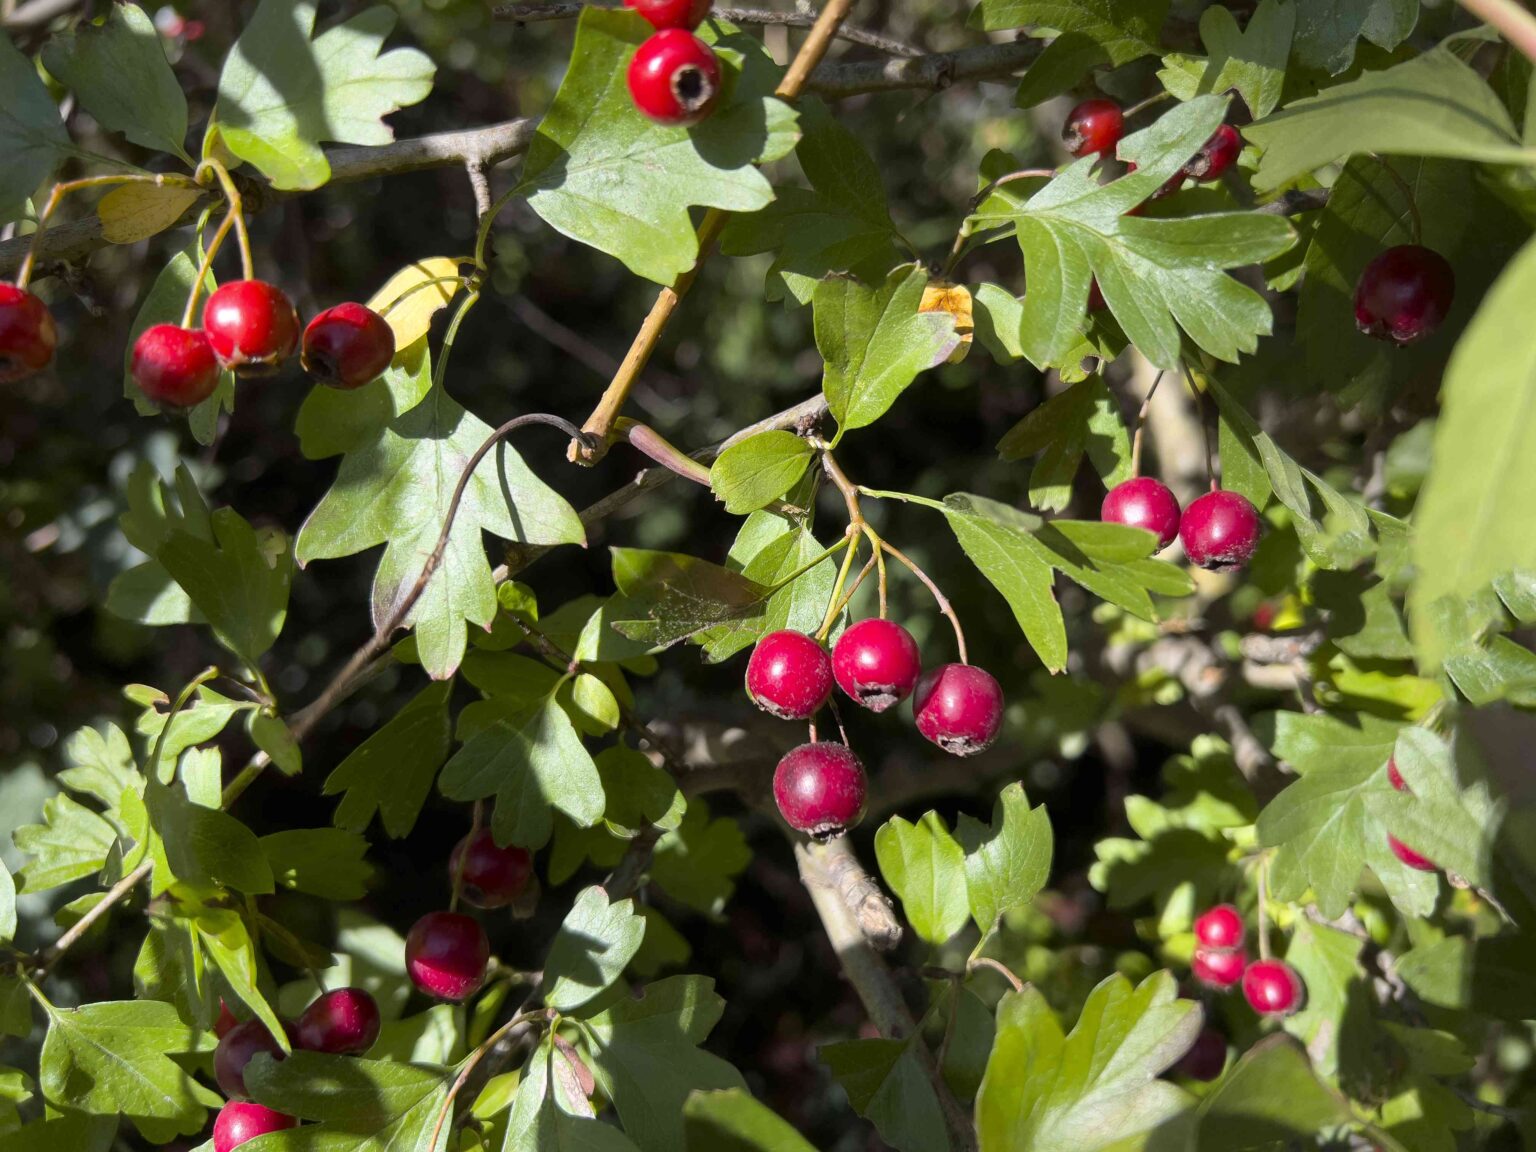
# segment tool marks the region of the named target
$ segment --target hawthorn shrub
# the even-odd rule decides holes
[[[10,840],[0,872],[0,1152],[134,1148],[644,1152],[1371,1148],[1410,1152],[1525,1146],[1533,1064],[1536,538],[1536,21],[1513,0],[1455,5],[1011,0],[741,13],[694,0],[635,0],[634,6],[407,4],[319,12],[312,0],[173,7],[33,0],[6,8],[0,51],[0,360],[7,458],[1,809]]]

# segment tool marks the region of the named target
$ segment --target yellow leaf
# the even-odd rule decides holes
[[[397,349],[405,349],[427,334],[435,314],[450,303],[463,283],[455,279],[433,284],[433,280],[457,277],[461,266],[458,261],[443,256],[417,261],[401,269],[368,301],[368,307],[384,315],[394,333]]]
[[[128,183],[109,191],[98,204],[97,212],[102,222],[103,237],[111,244],[128,244],[153,236],[175,225],[202,194],[199,190],[170,184]]]
[[[957,363],[964,360],[969,351],[973,338],[974,325],[971,293],[966,287],[941,280],[932,280],[925,286],[918,310],[922,313],[937,312],[946,312],[954,317],[956,334],[960,340],[948,358],[948,362]]]

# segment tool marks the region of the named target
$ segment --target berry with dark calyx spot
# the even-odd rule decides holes
[[[709,13],[714,0],[625,0],[625,6],[634,10],[657,30],[679,28],[691,31],[699,26]]]
[[[300,337],[300,326],[297,313],[287,296],[275,286],[261,280],[241,280],[222,285],[211,294],[204,308],[203,327],[220,361],[242,374],[257,375],[270,371],[294,351]]]
[[[461,896],[466,903],[482,909],[494,909],[509,906],[522,895],[532,874],[532,856],[526,849],[513,845],[500,847],[489,830],[482,830],[471,837],[467,836],[456,845],[450,857],[449,866],[450,883],[457,874],[463,861]]]
[[[1216,181],[1233,166],[1241,153],[1242,141],[1239,132],[1230,125],[1222,124],[1216,132],[1184,166],[1182,174],[1198,181],[1207,183]]]
[[[792,827],[819,840],[831,839],[851,829],[863,817],[867,788],[865,771],[858,757],[844,744],[833,742],[817,742],[799,746],[785,755],[776,767],[773,783],[774,796],[781,814]]]
[[[746,673],[746,689],[753,702],[761,709],[783,719],[802,720],[813,716],[829,700],[834,684],[832,660],[820,642],[805,633],[786,629],[767,634],[756,644],[748,663]]]
[[[405,954],[408,975],[417,989],[429,996],[446,1001],[462,1001],[477,992],[484,984],[489,956],[489,944],[482,926],[471,917],[454,912],[439,911],[425,914],[412,927],[406,939]]]
[[[259,1053],[267,1053],[277,1060],[285,1059],[286,1054],[267,1028],[260,1020],[252,1019],[236,1025],[220,1039],[214,1053],[214,1068],[215,1078],[221,1090],[229,1099],[244,1099],[248,1097],[244,1082],[244,1071],[250,1060]]]
[[[1191,967],[1192,973],[1197,980],[1208,987],[1224,990],[1235,986],[1243,977],[1247,962],[1246,952],[1240,950],[1213,950],[1197,947],[1194,952]]]
[[[1122,482],[1108,492],[1101,506],[1101,519],[1106,522],[1144,529],[1154,534],[1158,540],[1158,552],[1167,547],[1178,534],[1181,516],[1178,502],[1169,488],[1154,478],[1142,476]]]
[[[0,384],[15,383],[40,371],[51,362],[57,343],[57,329],[50,311],[40,298],[14,284],[0,282]]]
[[[306,1050],[334,1054],[358,1055],[368,1051],[378,1039],[381,1027],[380,1011],[374,997],[362,988],[346,987],[325,993],[312,1002],[299,1017],[295,1027],[295,1046]]]
[[[1427,337],[1440,328],[1450,310],[1455,293],[1455,276],[1451,265],[1437,252],[1419,245],[1399,245],[1386,250],[1373,259],[1362,272],[1355,288],[1354,305],[1356,323],[1361,332],[1372,337],[1406,345]]]
[[[253,1102],[233,1101],[222,1106],[215,1122],[212,1142],[214,1152],[228,1152],[260,1136],[297,1127],[300,1120]]]
[[[302,341],[301,364],[307,373],[323,384],[346,390],[354,389],[370,383],[388,368],[396,351],[394,331],[381,315],[361,303],[347,302],[335,306],[316,315],[305,328]]]
[[[1200,947],[1215,951],[1229,951],[1243,947],[1246,927],[1238,910],[1232,904],[1221,904],[1210,909],[1195,920],[1194,932]]]
[[[855,702],[876,713],[882,712],[898,703],[912,693],[921,671],[920,652],[911,634],[902,626],[884,618],[869,618],[852,625],[839,638],[833,648],[832,665],[837,684]]]
[[[1002,725],[1004,709],[1003,693],[996,679],[983,669],[969,664],[950,663],[931,669],[921,676],[913,697],[913,710],[918,729],[924,737],[953,755],[970,756],[985,750],[995,741]]]
[[[1063,126],[1062,143],[1073,156],[1080,157],[1093,153],[1105,153],[1113,150],[1124,134],[1124,112],[1115,101],[1105,98],[1092,98],[1079,103],[1068,114]]]
[[[711,48],[691,32],[682,28],[670,28],[653,34],[636,51],[628,67],[627,81],[632,100],[641,113],[656,122],[668,126],[691,126],[705,119],[717,103],[721,90],[721,77],[718,61]]]
[[[1201,1029],[1190,1049],[1174,1068],[1177,1073],[1191,1079],[1207,1082],[1217,1079],[1225,1068],[1227,1053],[1227,1043],[1224,1036],[1213,1029]]]
[[[172,324],[159,324],[144,330],[135,343],[130,363],[130,373],[135,383],[148,399],[166,408],[189,408],[207,399],[217,388],[221,366],[205,332]]]
[[[1276,960],[1259,960],[1248,966],[1243,975],[1242,983],[1244,996],[1251,1007],[1263,1016],[1288,1016],[1302,1007],[1305,990],[1301,977],[1288,963]]]
[[[1216,490],[1201,496],[1189,504],[1182,516],[1179,535],[1190,561],[1200,567],[1217,572],[1234,571],[1247,566],[1256,548],[1261,530],[1261,521],[1253,504],[1240,494],[1227,490]]]

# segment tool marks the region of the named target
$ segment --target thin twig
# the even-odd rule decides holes
[[[1022,993],[1025,987],[1024,983],[1003,963],[993,958],[979,955],[968,962],[967,969],[973,971],[978,968],[987,968],[997,972],[1007,980],[1015,992]]]
[[[933,597],[940,612],[949,620],[956,639],[959,659],[962,664],[968,664],[968,652],[964,632],[957,615],[950,601],[923,569],[897,548],[882,539],[880,545],[883,550],[910,570],[925,586]]]
[[[1152,399],[1166,372],[1159,371],[1147,393],[1137,414],[1131,449],[1131,477],[1140,476],[1140,467],[1144,427]]]

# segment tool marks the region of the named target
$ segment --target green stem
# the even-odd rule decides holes
[[[175,718],[185,707],[194,693],[204,684],[220,675],[217,666],[209,666],[183,688],[166,717],[165,723],[156,741],[145,769],[145,776],[158,778],[158,770],[166,742]]]
[[[818,640],[825,640],[836,618],[836,608],[844,586],[850,573],[857,551],[857,537],[844,536],[845,543],[853,541],[846,554],[830,597],[827,611],[822,624],[816,635]]]
[[[861,485],[857,488],[860,494],[877,499],[891,499],[928,507],[947,515],[954,510],[940,501],[907,493],[869,488]]]

